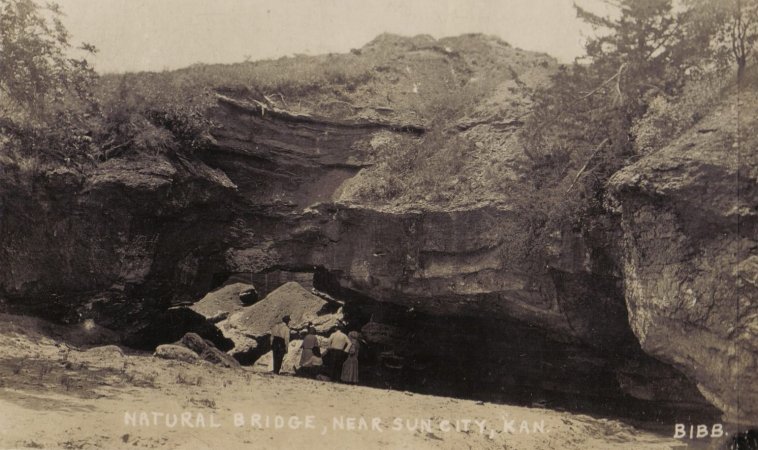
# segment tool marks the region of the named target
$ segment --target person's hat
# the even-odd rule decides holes
[[[291,319],[289,315],[286,315],[282,317],[282,321],[285,322],[289,322]]]

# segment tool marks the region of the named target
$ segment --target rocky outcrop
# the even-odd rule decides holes
[[[270,335],[272,327],[281,321],[286,314],[292,319],[288,325],[296,337],[310,322],[320,334],[327,333],[336,326],[342,318],[341,304],[328,301],[306,290],[296,282],[288,282],[278,288],[254,305],[240,309],[218,324],[223,333],[234,341],[234,348],[228,351],[242,361],[253,361],[270,350]]]
[[[523,90],[513,78],[532,73],[549,73],[550,57],[519,51],[492,37],[469,36],[437,42],[426,37],[410,39],[385,36],[366,46],[365,57],[381,65],[367,86],[349,92],[350,113],[337,113],[323,97],[298,110],[293,104],[245,90],[220,89],[216,107],[209,112],[214,125],[211,147],[187,157],[139,154],[111,159],[91,167],[54,167],[32,180],[9,168],[0,180],[2,203],[0,225],[0,299],[13,308],[75,323],[90,317],[98,324],[119,330],[142,325],[170,306],[197,300],[235,273],[259,274],[281,269],[312,272],[318,265],[330,266],[318,248],[333,238],[327,216],[306,212],[312,204],[332,204],[343,182],[374,162],[373,135],[413,137],[423,133],[429,116],[420,112],[427,102],[473,76],[495,77],[487,82],[497,85],[503,75],[513,84],[503,90],[506,96],[523,97]],[[425,78],[424,95],[404,95],[394,99],[392,107],[380,106],[392,97],[378,99],[371,92],[404,91]],[[357,207],[357,213],[372,221],[370,208]],[[326,215],[335,209],[326,205]],[[27,226],[33,216],[35,227]]]
[[[206,292],[212,273],[205,270],[217,245],[215,227],[226,219],[221,200],[235,187],[223,173],[200,162],[143,156],[110,160],[92,169],[60,168],[47,171],[37,178],[28,179],[20,172],[6,171],[0,179],[1,208],[0,227],[0,296],[8,306],[60,321],[78,322],[86,318],[93,318],[98,325],[118,330],[139,323],[171,306],[165,294],[177,282],[185,286],[180,297],[196,291],[191,297],[195,299]]]
[[[307,108],[243,89],[220,91],[210,115],[214,123],[213,145],[189,156],[139,155],[112,159],[89,168],[56,167],[31,180],[8,170],[0,179],[0,301],[7,308],[78,323],[84,320],[123,332],[125,344],[147,349],[179,340],[188,330],[199,333],[196,354],[230,365],[223,350],[249,354],[250,362],[265,352],[268,330],[284,313],[292,315],[295,328],[328,302],[287,284],[295,303],[272,292],[262,301],[242,309],[232,297],[229,317],[218,324],[225,336],[208,320],[221,318],[205,300],[190,309],[175,306],[196,301],[234,275],[257,281],[269,274],[313,274],[316,287],[346,301],[344,313],[356,327],[363,326],[369,345],[366,354],[399,379],[416,389],[445,383],[456,396],[463,383],[507,397],[525,386],[560,395],[602,395],[618,400],[632,396],[650,401],[696,404],[700,399],[685,376],[641,352],[639,347],[698,381],[703,393],[733,418],[734,392],[743,392],[753,379],[741,374],[752,366],[754,259],[740,252],[755,232],[752,206],[727,208],[729,178],[737,172],[726,157],[703,164],[694,157],[656,155],[615,177],[614,192],[623,226],[623,261],[597,247],[608,240],[562,233],[554,265],[536,268],[529,253],[535,251],[528,228],[503,193],[479,182],[495,160],[498,185],[523,178],[523,155],[514,134],[528,106],[527,89],[550,74],[551,58],[519,51],[491,38],[473,36],[441,41],[383,36],[361,51],[381,60],[373,80],[346,92],[336,102],[347,106],[340,113],[324,98],[307,98]],[[348,181],[376,162],[377,140],[415,146],[430,124],[423,111],[446,106],[451,87],[463,85],[495,91],[467,117],[450,127],[476,141],[466,163],[477,166],[465,173],[476,195],[445,203],[376,204],[341,195]],[[727,271],[708,264],[732,251],[742,256]],[[739,216],[742,231],[714,240],[715,233],[728,232]],[[697,213],[691,201],[704,197],[709,208]],[[211,340],[218,349],[206,353],[202,339]],[[706,342],[727,357],[701,350]],[[721,376],[732,381],[731,388],[716,383]],[[670,389],[654,388],[662,379]]]
[[[626,299],[631,327],[646,352],[673,365],[694,380],[705,397],[722,410],[729,421],[755,426],[758,422],[758,293],[758,240],[758,169],[756,130],[758,123],[758,95],[744,91],[739,101],[734,95],[712,114],[672,144],[617,173],[611,181],[612,195],[623,229],[623,265]]]
[[[202,315],[212,322],[215,323],[225,319],[232,313],[244,308],[243,299],[251,297],[257,297],[255,289],[253,285],[242,283],[232,283],[209,293],[199,301],[191,305],[190,309]]]
[[[186,333],[178,343],[198,355],[200,359],[211,363],[217,365],[229,368],[239,368],[240,364],[235,359],[216,348],[212,342],[206,340],[194,333]]]
[[[159,358],[175,360],[191,363],[197,362],[199,359],[199,355],[193,351],[183,346],[174,344],[165,344],[157,346],[154,355]]]

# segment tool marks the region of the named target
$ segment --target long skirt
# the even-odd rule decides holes
[[[359,379],[359,371],[358,360],[357,355],[350,355],[345,362],[342,369],[341,376],[341,381],[348,383],[358,383]]]
[[[308,349],[304,348],[302,350],[300,362],[300,366],[304,365],[314,357],[314,354],[312,349]]]
[[[306,361],[297,368],[296,369],[296,375],[312,378],[316,378],[322,372],[323,368],[323,362],[322,358],[313,356],[308,360]]]

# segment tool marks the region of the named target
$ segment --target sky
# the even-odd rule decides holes
[[[474,32],[496,35],[516,47],[548,53],[567,63],[581,54],[586,36],[592,32],[576,18],[572,0],[56,0],[66,15],[64,20],[74,44],[85,42],[96,45],[99,54],[88,58],[101,73],[149,70],[156,71],[179,68],[198,63],[229,63],[302,54],[342,53],[362,46],[383,32],[405,35],[428,34],[436,38]],[[581,4],[590,6],[600,0],[582,0]]]

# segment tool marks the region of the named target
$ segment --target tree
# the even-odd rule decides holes
[[[0,98],[3,109],[21,112],[33,120],[44,120],[52,107],[60,105],[73,97],[82,100],[91,100],[91,87],[96,77],[95,72],[85,59],[78,59],[71,56],[72,47],[69,41],[69,35],[61,21],[62,12],[55,3],[42,7],[32,0],[0,0]],[[95,53],[95,47],[84,43],[80,49],[87,54]]]
[[[754,52],[754,47],[758,39],[758,0],[689,0],[687,4],[691,11],[692,23],[709,41],[710,48],[724,59],[728,57],[733,60],[737,67],[737,78],[739,83],[743,80],[747,64]]]
[[[62,12],[56,4],[40,6],[33,0],[0,0],[0,144],[0,150],[9,156],[11,161],[20,157],[37,157],[43,155],[53,155],[57,157],[68,157],[81,154],[90,148],[90,124],[96,108],[92,89],[97,77],[95,72],[85,59],[74,57],[68,34],[61,20]],[[85,55],[95,53],[95,47],[84,43],[80,49]]]
[[[743,79],[748,58],[753,52],[753,48],[755,43],[758,38],[758,2],[747,0],[736,0],[730,16],[729,27],[729,34],[732,52],[738,67],[737,76],[740,83]]]
[[[595,28],[595,35],[586,44],[586,54],[571,65],[562,67],[552,78],[552,84],[534,92],[532,113],[527,120],[521,135],[523,145],[531,161],[533,176],[530,181],[533,199],[526,210],[543,224],[543,233],[570,228],[585,231],[598,227],[602,228],[606,212],[604,204],[607,181],[616,172],[638,156],[634,126],[647,112],[655,98],[677,98],[684,89],[688,75],[694,67],[700,67],[709,54],[700,41],[689,34],[688,11],[674,8],[671,0],[604,0],[614,9],[611,15],[601,15],[575,3],[578,17]]]
[[[627,106],[626,112],[638,117],[645,109],[649,93],[677,94],[681,88],[687,70],[697,65],[706,53],[701,44],[685,33],[686,12],[675,12],[671,0],[619,0],[611,3],[617,7],[618,18],[602,17],[576,5],[578,17],[599,29],[599,35],[587,43],[587,59],[591,64],[592,70],[601,73],[607,78],[615,76],[615,101]]]
[[[630,130],[635,120],[643,116],[654,95],[676,96],[684,82],[684,74],[698,56],[697,47],[686,39],[681,15],[674,11],[671,0],[608,0],[617,9],[615,17],[601,16],[575,4],[578,17],[595,28],[598,34],[587,43],[585,57],[554,75],[552,85],[536,93],[534,112],[526,127],[526,145],[537,166],[545,169],[546,183],[558,183],[574,170],[587,167],[587,158],[594,157],[594,162],[607,164],[593,165],[595,173],[611,171],[633,153],[633,139]],[[600,151],[594,149],[604,142]]]

